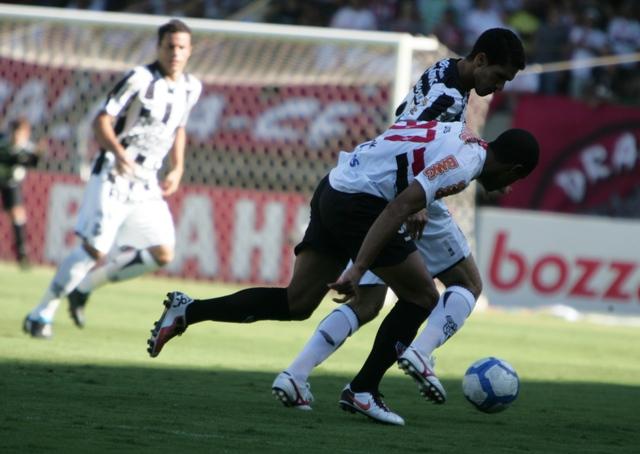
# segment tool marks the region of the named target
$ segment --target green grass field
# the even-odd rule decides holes
[[[340,391],[365,359],[381,317],[360,331],[310,378],[316,400],[312,413],[285,408],[271,396],[271,381],[289,362],[333,304],[327,300],[310,320],[294,323],[266,322],[244,325],[204,323],[190,327],[186,334],[168,344],[158,358],[150,359],[146,352],[147,334],[163,308],[160,303],[165,292],[178,288],[198,298],[228,293],[235,287],[148,277],[104,287],[94,294],[87,309],[88,323],[84,330],[75,329],[67,314],[66,302],[59,308],[53,341],[33,340],[21,332],[21,320],[40,297],[54,271],[43,267],[22,273],[11,264],[0,264],[0,294],[4,311],[0,321],[0,453],[81,452],[338,453],[366,452],[489,453],[640,453],[640,330],[630,327],[597,325],[585,322],[570,323],[547,316],[484,311],[475,313],[461,332],[437,352],[437,370],[450,395],[446,406],[432,406],[421,399],[412,381],[394,367],[385,378],[382,389],[387,404],[406,419],[406,427],[384,426],[342,411],[336,406]],[[460,382],[465,369],[473,360],[492,354],[512,362],[521,377],[521,395],[511,408],[501,414],[487,415],[474,410],[462,397]]]

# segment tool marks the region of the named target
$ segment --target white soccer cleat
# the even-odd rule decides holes
[[[284,371],[277,376],[272,385],[272,394],[287,407],[291,407],[303,410],[312,410],[310,405],[314,398],[311,392],[309,383],[301,383],[295,380],[293,376],[288,371]]]
[[[163,302],[165,308],[159,320],[154,325],[154,329],[151,330],[151,337],[147,340],[148,346],[147,351],[152,358],[158,356],[164,345],[171,339],[184,333],[187,327],[185,314],[187,306],[193,302],[193,299],[181,292],[175,291],[167,294],[167,298]]]
[[[353,413],[359,413],[364,415],[375,421],[392,425],[399,425],[403,426],[405,423],[403,418],[389,409],[382,400],[382,395],[378,393],[374,394],[369,392],[361,392],[355,393],[351,390],[350,385],[347,385],[342,392],[339,402],[340,407],[344,410]]]
[[[421,395],[436,404],[444,404],[447,396],[443,386],[433,371],[433,361],[431,357],[426,358],[422,355],[414,348],[409,346],[400,357],[398,361],[398,366],[406,374],[412,377],[417,384]]]

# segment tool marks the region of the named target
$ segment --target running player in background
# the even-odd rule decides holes
[[[40,151],[31,140],[31,124],[26,118],[22,117],[10,122],[7,132],[0,134],[0,191],[3,208],[9,214],[13,227],[15,251],[18,264],[23,268],[28,267],[28,255],[26,229],[27,215],[22,196],[22,183],[26,175],[26,168],[35,166],[39,159]]]
[[[107,282],[128,279],[156,270],[172,261],[175,239],[173,220],[164,197],[170,196],[178,189],[183,172],[186,141],[185,128],[189,113],[199,97],[202,87],[198,80],[184,71],[192,50],[190,28],[180,20],[172,20],[158,28],[157,60],[150,65],[134,67],[109,93],[103,108],[94,121],[94,131],[101,150],[93,163],[91,176],[87,184],[75,229],[82,241],[60,264],[40,303],[24,319],[23,330],[33,337],[48,338],[52,337],[52,323],[61,298],[68,295],[71,316],[78,327],[84,326],[84,307],[91,291]],[[95,268],[97,262],[104,259],[115,245],[129,247],[120,251],[103,264]],[[168,153],[170,168],[160,183],[157,175]]]
[[[481,278],[467,241],[442,200],[437,200],[428,205],[428,213],[422,211],[406,221],[409,231],[416,233],[416,245],[430,275],[439,280],[446,288],[431,315],[423,337],[427,339],[422,360],[417,360],[416,367],[419,371],[420,389],[428,400],[441,405],[446,399],[446,391],[435,374],[430,356],[432,352],[457,332],[471,313],[482,290]],[[469,55],[463,59],[450,58],[438,61],[426,70],[396,111],[397,120],[464,121],[470,92],[473,88],[479,96],[485,96],[502,89],[505,83],[513,79],[518,71],[524,68],[524,52],[521,42],[514,33],[506,29],[497,28],[485,31],[478,39]],[[324,319],[296,358],[275,380],[272,386],[275,394],[286,406],[310,410],[311,395],[307,381],[312,369],[324,361],[363,325],[376,317],[383,305],[387,289],[383,281],[371,272],[366,272],[361,280],[359,290],[360,302],[340,305]],[[399,421],[399,416],[394,414],[385,406],[379,405],[375,398],[379,393],[378,387],[383,375],[395,360],[381,362],[376,354],[372,354],[356,377],[344,390],[340,400],[342,408],[360,413],[383,422]],[[405,303],[401,300],[394,307],[381,326],[380,336],[388,329],[387,324],[401,315]],[[406,345],[397,345],[398,352],[403,351]],[[429,142],[424,137],[421,142],[425,145]],[[418,141],[416,151],[420,149]]]

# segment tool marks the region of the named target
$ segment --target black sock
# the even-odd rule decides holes
[[[394,363],[397,359],[400,351],[407,347],[415,337],[419,328],[429,315],[430,310],[404,301],[398,301],[382,322],[379,328],[370,354],[359,372],[351,382],[351,389],[355,392],[378,392],[379,385],[385,373]]]
[[[196,300],[186,308],[186,317],[187,325],[207,320],[225,322],[248,323],[260,320],[290,320],[287,292],[287,288],[249,288],[227,296],[205,300]]]
[[[25,224],[18,224],[14,223],[13,226],[17,259],[20,261],[25,260],[27,255],[26,252],[26,241]]]

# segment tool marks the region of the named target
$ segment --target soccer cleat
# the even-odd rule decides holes
[[[340,407],[344,410],[353,413],[359,413],[364,415],[375,421],[392,425],[404,425],[405,423],[403,418],[389,409],[382,400],[382,394],[378,393],[362,392],[354,392],[350,389],[350,385],[347,385],[342,392],[339,402]]]
[[[172,338],[183,334],[187,328],[185,312],[187,306],[193,302],[192,298],[181,292],[175,291],[167,294],[166,298],[163,302],[165,308],[159,320],[154,325],[154,329],[151,330],[151,337],[147,340],[148,346],[147,351],[152,358],[158,356],[164,345]]]
[[[67,296],[69,303],[69,312],[71,317],[75,324],[79,328],[83,328],[85,325],[85,317],[84,310],[85,306],[90,294],[82,292],[74,288]]]
[[[35,320],[30,319],[28,315],[24,318],[23,327],[23,331],[31,336],[31,337],[41,339],[51,339],[53,336],[52,323],[44,320],[43,319]]]
[[[426,358],[422,355],[414,348],[409,346],[400,357],[398,361],[398,366],[417,383],[420,394],[428,400],[436,404],[444,404],[447,396],[443,386],[433,371],[433,362],[431,358]]]
[[[284,371],[277,376],[272,385],[272,394],[287,407],[291,407],[303,410],[312,410],[310,405],[314,398],[311,392],[309,383],[298,383],[289,372]]]

